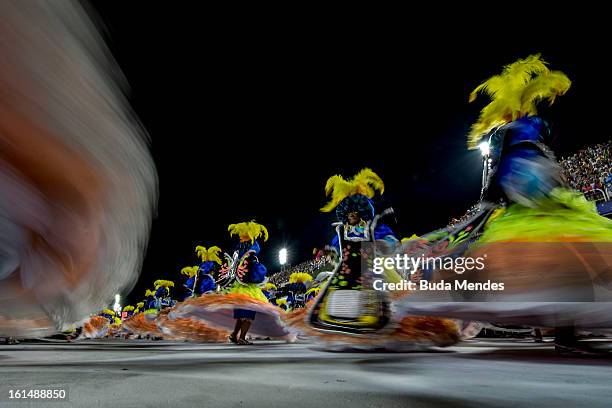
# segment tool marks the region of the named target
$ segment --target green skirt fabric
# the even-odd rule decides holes
[[[537,208],[530,208],[517,204],[510,205],[504,214],[490,222],[477,243],[507,242],[612,242],[612,221],[598,214],[595,204],[586,200],[582,194],[565,188],[556,188],[547,199],[543,200]]]
[[[239,294],[248,296],[255,299],[265,302],[269,301],[264,294],[261,288],[257,284],[251,283],[243,285],[237,282],[235,282],[229,289],[227,293]]]

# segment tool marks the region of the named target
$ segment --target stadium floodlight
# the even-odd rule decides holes
[[[490,146],[489,142],[485,141],[481,143],[478,146],[481,152],[482,156],[489,156],[490,152]]]
[[[115,302],[113,306],[113,311],[114,309],[115,313],[119,313],[120,312],[122,308],[120,302],[120,296],[121,295],[117,294],[115,296]]]
[[[279,261],[280,265],[285,265],[287,262],[287,250],[286,248],[282,248],[279,252]]]

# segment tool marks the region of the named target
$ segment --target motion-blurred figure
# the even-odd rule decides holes
[[[131,110],[124,95],[125,81],[98,31],[79,3],[75,1],[56,2],[7,0],[0,4],[0,334],[25,337],[52,334],[75,322],[82,321],[108,304],[115,294],[131,289],[137,278],[148,237],[157,194],[157,176],[147,145],[146,134]]]
[[[557,350],[573,352],[590,352],[575,337],[575,328],[612,328],[612,222],[598,214],[594,205],[577,192],[565,187],[554,155],[547,145],[550,134],[548,123],[537,114],[536,103],[546,100],[552,103],[557,96],[565,94],[572,83],[564,73],[550,70],[538,54],[505,66],[501,74],[491,78],[476,88],[469,98],[474,100],[478,92],[486,92],[493,100],[482,111],[480,118],[472,127],[468,142],[470,148],[481,147],[484,159],[482,200],[476,213],[464,222],[448,229],[442,239],[435,238],[436,234],[429,234],[433,254],[457,257],[463,255],[476,259],[486,259],[485,268],[460,274],[436,270],[433,281],[484,283],[489,281],[505,284],[505,289],[500,291],[456,290],[444,293],[424,292],[405,299],[399,307],[407,314],[420,314],[541,327],[555,327]]]

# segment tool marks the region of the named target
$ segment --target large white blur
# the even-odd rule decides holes
[[[81,321],[111,303],[116,293],[126,293],[135,283],[139,274],[157,198],[157,175],[148,147],[146,134],[131,109],[124,94],[126,82],[95,26],[77,1],[3,0],[0,6],[0,334],[25,337],[49,334]]]

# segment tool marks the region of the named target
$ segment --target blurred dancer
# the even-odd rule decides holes
[[[259,262],[257,255],[260,251],[259,239],[268,240],[268,231],[264,226],[253,221],[229,225],[228,229],[230,236],[237,235],[239,241],[232,256],[225,254],[225,261],[220,268],[218,281],[224,289],[222,293],[211,294],[190,299],[178,304],[174,310],[169,314],[169,319],[195,319],[201,321],[208,327],[215,329],[228,329],[233,330],[229,337],[230,341],[240,345],[253,344],[245,338],[250,331],[255,335],[280,338],[290,341],[295,340],[295,335],[289,331],[282,316],[283,312],[277,307],[269,303],[261,288],[265,282],[267,270],[265,266]]]
[[[128,291],[137,279],[150,228],[157,190],[156,172],[147,147],[147,137],[124,96],[125,81],[96,28],[79,3],[71,1],[55,2],[7,0],[0,2],[0,164],[0,334],[28,337],[53,334],[81,321],[110,302],[115,294]]]
[[[214,246],[207,248],[200,246],[196,246],[196,253],[201,261],[197,271],[198,281],[196,282],[199,295],[211,292],[215,290],[217,285],[216,284],[215,277],[222,262],[219,256],[221,250],[218,246]]]
[[[238,259],[242,260],[236,271],[239,279],[233,284],[228,293],[242,294],[258,300],[268,302],[266,298],[258,284],[264,282],[267,271],[264,265],[259,262],[256,256],[260,251],[260,247],[257,239],[263,236],[265,242],[268,237],[267,229],[262,225],[252,221],[236,224],[231,224],[228,228],[230,236],[238,235],[239,239],[239,243],[236,248]],[[234,330],[230,335],[229,340],[237,344],[253,344],[246,340],[246,335],[257,313],[250,309],[236,308],[234,311],[234,317],[236,320]]]
[[[588,352],[587,347],[578,343],[575,334],[575,326],[586,328],[612,327],[610,303],[612,299],[612,278],[610,274],[612,263],[612,221],[598,215],[594,203],[589,202],[580,194],[566,187],[560,175],[560,169],[551,150],[547,146],[550,136],[549,124],[537,114],[537,102],[544,101],[553,102],[557,97],[566,93],[572,83],[564,73],[550,70],[539,55],[533,55],[504,67],[502,72],[479,85],[469,97],[472,102],[480,91],[488,94],[492,100],[482,111],[478,120],[472,127],[468,140],[469,148],[481,147],[485,160],[483,179],[482,200],[473,216],[457,226],[428,235],[443,254],[466,255],[472,258],[486,257],[485,270],[461,275],[436,271],[438,280],[469,279],[474,282],[492,281],[505,283],[505,291],[459,292],[435,299],[426,299],[426,303],[415,303],[416,297],[404,300],[403,309],[406,314],[423,314],[557,328],[556,342],[558,350],[564,352]]]

